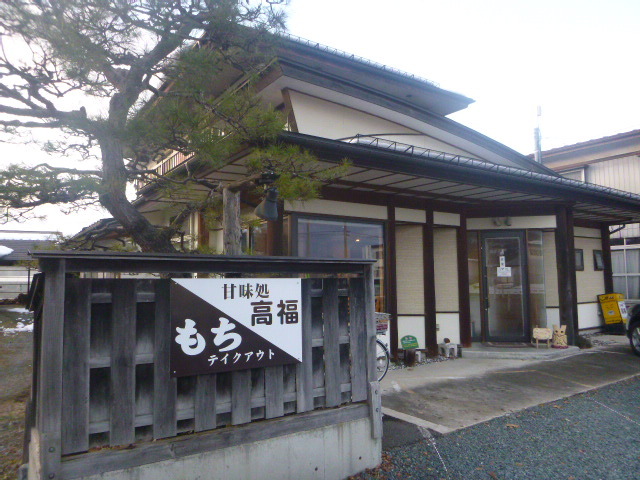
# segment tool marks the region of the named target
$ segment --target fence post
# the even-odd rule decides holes
[[[377,439],[382,437],[382,410],[379,383],[377,379],[376,361],[376,335],[375,310],[374,265],[368,265],[364,267],[365,299],[364,305],[366,324],[367,340],[368,378],[369,382],[368,399],[372,424],[372,437]]]
[[[39,445],[40,478],[52,480],[60,478],[61,457],[62,395],[63,341],[65,274],[65,259],[49,260],[41,263],[45,278],[43,314],[41,320],[41,335],[43,340],[40,345],[40,356],[38,382],[38,397],[36,419],[36,434]]]

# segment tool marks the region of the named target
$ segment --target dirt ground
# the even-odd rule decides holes
[[[26,402],[29,395],[31,380],[32,342],[32,333],[28,331],[11,332],[12,328],[16,327],[19,321],[30,321],[30,316],[21,312],[14,312],[15,308],[0,307],[0,480],[15,480],[17,476],[17,469],[22,463],[22,452],[24,428],[24,417]]]

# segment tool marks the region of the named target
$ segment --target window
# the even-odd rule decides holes
[[[241,245],[243,251],[253,255],[267,255],[267,222],[262,222],[262,223],[250,226],[242,229],[242,236]]]
[[[628,299],[640,299],[640,246],[636,244],[632,244],[629,239],[624,239],[624,244],[613,248],[611,252],[614,292],[623,294]],[[596,261],[594,251],[594,266]]]
[[[594,270],[599,271],[603,271],[604,269],[604,261],[603,254],[602,250],[594,250],[593,253]]]
[[[376,259],[375,270],[376,306],[377,311],[385,312],[384,299],[384,230],[382,224],[330,218],[312,218],[300,217],[297,221],[297,255],[303,257],[349,259]]]
[[[574,250],[575,256],[575,269],[578,271],[584,271],[584,253],[583,249],[576,249]]]

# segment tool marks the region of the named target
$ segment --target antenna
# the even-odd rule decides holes
[[[541,115],[541,106],[537,106],[537,125],[534,129],[534,148],[535,146],[534,155],[535,162],[542,163],[541,133],[540,127]]]

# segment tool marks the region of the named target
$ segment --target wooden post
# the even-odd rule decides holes
[[[232,383],[231,398],[231,417],[232,425],[237,425],[251,422],[251,370],[240,370],[231,372]]]
[[[398,311],[397,304],[397,274],[396,251],[396,232],[395,207],[387,206],[387,230],[386,234],[387,240],[386,258],[387,276],[387,299],[388,303],[387,310],[391,315],[390,324],[390,348],[392,358],[398,359],[398,320],[397,315]]]
[[[351,354],[351,393],[353,402],[359,402],[367,399],[368,390],[367,361],[367,321],[365,303],[365,290],[366,286],[363,279],[351,279],[349,283],[350,300],[349,317],[349,331]]]
[[[323,295],[322,300],[323,308],[324,336],[325,390],[325,407],[333,407],[339,405],[341,401],[340,376],[339,326],[338,283],[336,278],[323,279]]]
[[[203,246],[208,247],[210,238],[209,230],[206,224],[204,213],[203,211],[199,211],[197,216],[198,220],[198,246]]]
[[[167,333],[171,329],[170,314],[170,280],[164,279],[155,283],[154,328],[155,357],[154,362],[154,388],[153,433],[154,439],[176,436],[176,420],[177,380],[170,377],[170,348],[171,338]]]
[[[240,221],[240,198],[241,192],[233,190],[226,186],[223,190],[223,236],[224,254],[229,255],[242,255],[241,241],[242,235]]]
[[[298,364],[296,368],[297,400],[296,408],[298,413],[302,413],[308,411],[313,410],[313,377],[312,318],[311,279],[302,279],[302,286],[302,363]]]
[[[423,270],[425,329],[425,342],[429,355],[437,355],[436,305],[435,280],[434,236],[433,225],[433,209],[426,209],[426,222],[423,226]]]
[[[468,249],[466,219],[465,214],[460,214],[460,225],[457,229],[457,252],[458,274],[459,315],[460,340],[463,347],[471,347],[471,321],[470,306],[469,283],[468,254]]]
[[[135,439],[135,424],[136,372],[135,358],[136,342],[136,292],[132,284],[120,279],[114,283],[112,293],[113,297],[111,315],[110,401],[110,432],[109,441],[112,446],[132,444]]]
[[[66,283],[64,335],[63,380],[62,442],[62,454],[69,454],[89,450],[89,414],[90,380],[89,362],[90,356],[91,296],[91,279],[69,278]]]
[[[283,235],[284,222],[283,218],[284,208],[284,203],[280,199],[278,202],[278,220],[271,222],[272,221],[267,222],[267,250],[266,254],[270,256],[279,256],[284,255],[283,243],[284,233]]]
[[[45,277],[43,314],[42,321],[40,353],[39,376],[36,428],[31,440],[39,442],[39,457],[41,478],[60,479],[61,461],[62,399],[63,347],[64,315],[65,271],[66,261],[62,259],[41,262],[41,267]]]
[[[376,338],[375,301],[374,270],[374,266],[367,266],[364,270],[364,313],[366,324],[366,342],[367,374],[369,382],[377,381],[376,344]]]
[[[614,293],[613,278],[612,266],[611,249],[609,226],[604,224],[601,228],[601,238],[604,269],[603,273],[604,277],[605,293]]]
[[[382,412],[381,397],[379,383],[377,379],[376,358],[377,349],[376,344],[375,298],[374,275],[374,265],[365,266],[364,273],[364,309],[366,324],[367,345],[366,350],[368,383],[367,396],[371,421],[371,437],[377,439],[382,437]]]
[[[567,325],[567,331],[568,341],[570,345],[575,345],[578,333],[577,296],[577,286],[576,281],[573,224],[573,216],[570,207],[562,206],[556,207],[556,215],[557,223],[555,232],[557,269],[560,322],[562,324]]]

